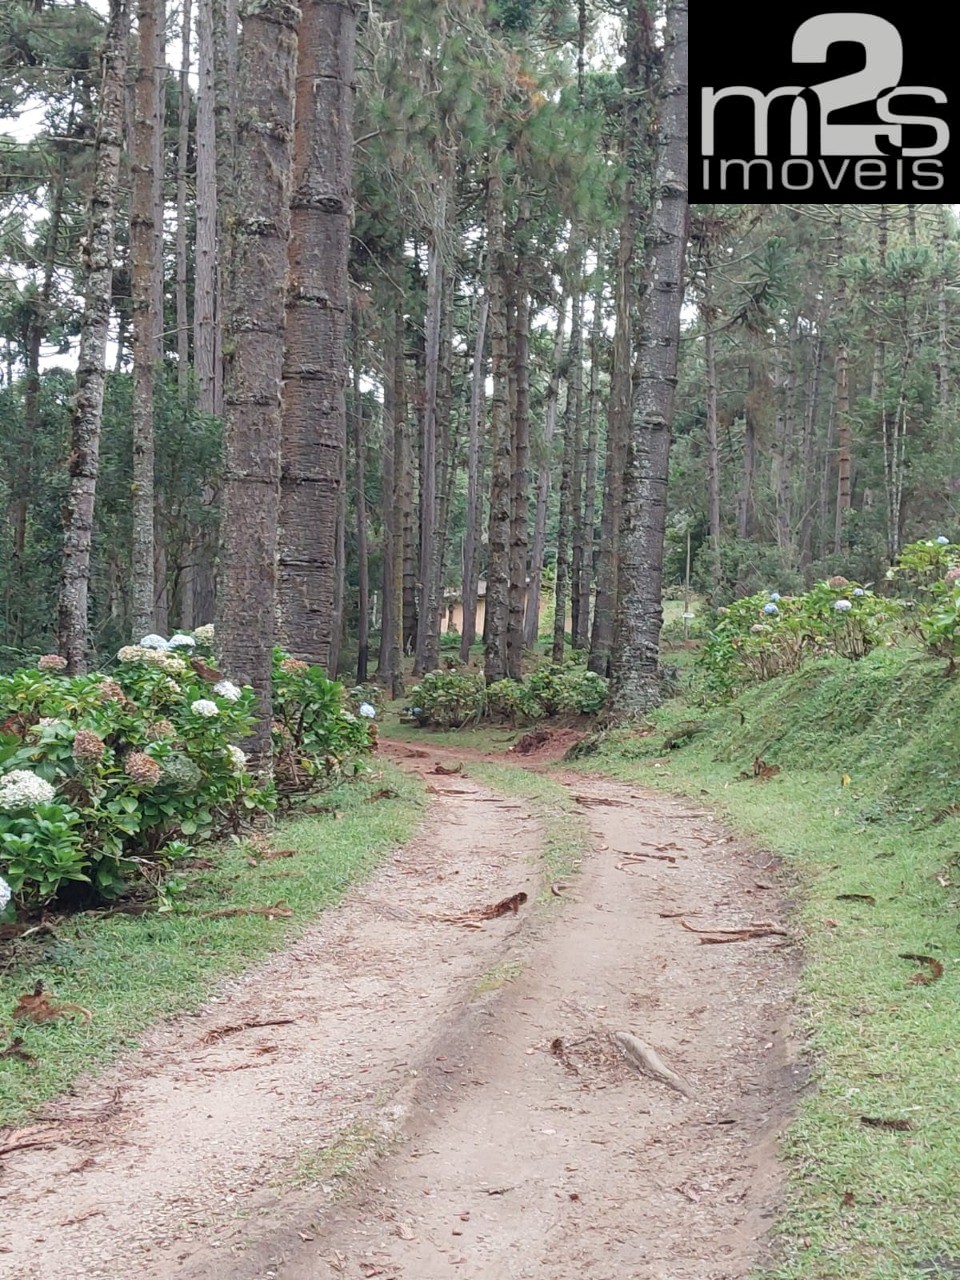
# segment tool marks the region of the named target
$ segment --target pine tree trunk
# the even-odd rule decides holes
[[[489,305],[489,298],[484,296],[479,305],[471,377],[468,436],[466,529],[463,562],[463,621],[460,648],[460,659],[465,663],[469,661],[470,649],[476,637],[477,598],[479,578],[480,541],[482,525],[481,473],[481,420],[484,403],[486,364],[484,356]]]
[[[198,408],[202,414],[212,416],[216,413],[214,360],[215,356],[217,215],[218,200],[217,143],[215,128],[215,70],[213,0],[198,0],[197,23],[198,57],[198,80],[196,126],[196,224],[194,258],[194,362]]]
[[[936,212],[936,223],[934,235],[937,270],[937,313],[938,317],[937,398],[940,409],[945,413],[948,409],[950,393],[949,367],[948,292],[949,284],[946,266],[947,214],[944,205],[939,205]]]
[[[812,561],[814,514],[816,505],[815,490],[815,450],[818,414],[822,381],[822,370],[825,348],[823,325],[826,307],[823,306],[818,321],[804,424],[803,451],[803,510],[800,526],[800,566],[807,578]]]
[[[216,627],[217,650],[227,676],[254,687],[258,720],[248,746],[251,771],[268,776],[272,767],[272,666],[277,598],[277,550],[281,441],[281,392],[290,218],[291,147],[297,48],[297,10],[286,0],[244,0],[238,74],[237,183],[231,218],[233,229],[229,276],[224,293],[225,443],[220,569]]]
[[[402,292],[398,289],[395,300],[393,347],[393,385],[394,419],[393,448],[395,462],[393,494],[394,510],[394,533],[392,579],[392,611],[395,622],[388,661],[393,697],[403,695],[405,685],[403,668],[405,611],[405,530],[412,527],[412,499],[408,507],[406,503],[409,467],[409,457],[406,445],[405,351],[406,328]]]
[[[703,262],[703,287],[700,305],[700,316],[704,334],[706,386],[707,484],[708,528],[710,559],[710,579],[714,593],[720,588],[722,573],[721,549],[720,470],[718,408],[718,389],[715,330],[717,311],[714,301],[714,288],[712,248],[709,244],[705,247]]]
[[[507,343],[507,291],[504,233],[504,202],[503,179],[499,171],[499,156],[495,155],[491,161],[488,183],[488,235],[491,348],[491,368],[493,384],[490,419],[491,461],[491,478],[488,535],[488,564],[485,601],[485,677],[488,685],[507,676],[506,646],[509,603],[511,484],[512,456],[509,417],[509,355]]]
[[[279,584],[281,634],[286,647],[295,657],[324,666],[331,666],[334,546],[345,439],[345,350],[348,296],[347,266],[350,240],[356,11],[352,3],[304,0],[300,25],[290,255],[291,286],[288,307],[284,385]]]
[[[435,582],[438,562],[437,434],[438,430],[437,415],[444,278],[442,255],[445,232],[447,197],[445,185],[441,183],[436,198],[436,223],[428,249],[425,328],[424,398],[421,428],[419,610],[413,675],[419,675],[438,666],[438,605]]]
[[[347,501],[346,448],[340,452],[341,480],[337,499],[335,537],[334,586],[332,625],[328,671],[329,677],[336,680],[339,670],[345,623],[346,528],[347,512]]]
[[[157,256],[156,212],[160,201],[160,173],[157,167],[157,135],[161,125],[157,52],[161,26],[158,0],[138,0],[138,56],[134,100],[134,124],[131,152],[132,193],[130,230],[133,313],[133,373],[132,418],[133,444],[131,589],[133,630],[135,638],[155,630],[154,431],[154,387],[159,373],[161,316],[156,311],[157,279],[163,268]]]
[[[236,165],[238,90],[238,45],[239,33],[238,0],[213,0],[213,95],[217,213],[215,233],[218,245],[226,244],[231,233],[227,222],[229,211],[233,206],[237,176]],[[219,419],[224,413],[224,379],[225,375],[223,342],[224,332],[223,314],[224,273],[216,264],[213,340],[213,412]]]
[[[844,251],[843,215],[841,206],[836,207],[834,218],[835,240],[835,257],[837,272],[836,309],[841,335],[835,358],[835,374],[837,383],[836,426],[838,443],[837,466],[837,500],[834,545],[838,553],[845,554],[849,551],[848,530],[848,519],[852,504],[852,438],[850,418],[848,353],[846,343],[846,289],[842,266]]]
[[[557,663],[563,662],[568,599],[570,595],[571,565],[571,534],[573,519],[574,496],[573,483],[579,439],[579,414],[581,406],[575,388],[577,368],[581,363],[582,307],[582,249],[575,235],[571,237],[570,257],[572,285],[571,333],[567,358],[563,445],[559,507],[555,588],[555,613],[551,660]]]
[[[368,676],[370,616],[369,566],[367,537],[367,520],[365,491],[366,475],[366,441],[364,407],[360,385],[360,367],[355,363],[353,389],[354,452],[355,460],[355,503],[357,526],[358,584],[358,651],[356,677],[358,684],[366,683]]]
[[[87,215],[83,261],[86,277],[76,380],[77,388],[71,416],[70,486],[65,506],[63,555],[58,604],[59,653],[66,659],[70,676],[87,671],[90,559],[106,371],[106,350],[110,319],[117,193],[123,141],[125,84],[129,23],[128,0],[110,0],[103,52],[96,136],[93,151],[93,179]]]
[[[752,513],[754,482],[756,466],[756,415],[753,401],[757,385],[757,375],[753,361],[749,360],[747,374],[747,389],[744,414],[744,431],[742,465],[742,483],[737,498],[737,538],[742,541],[749,539],[752,527]]]
[[[402,310],[396,293],[392,288],[382,310],[382,381],[383,389],[382,432],[381,515],[383,526],[382,616],[377,669],[377,680],[388,690],[392,699],[401,696],[403,689],[402,656],[402,543],[399,496],[401,481],[399,465],[402,460],[402,439],[397,416],[397,377],[398,341],[402,342]],[[398,311],[401,328],[398,335],[397,316]]]
[[[583,572],[584,548],[584,519],[583,496],[584,460],[582,426],[583,422],[583,297],[579,308],[580,318],[578,326],[571,336],[568,376],[567,420],[565,426],[573,426],[570,511],[571,533],[571,549],[569,579],[571,648],[577,648],[576,637],[583,633],[581,587]],[[583,292],[580,278],[581,265],[575,285],[576,290]]]
[[[547,512],[550,488],[552,445],[555,433],[562,365],[566,310],[566,297],[562,296],[559,304],[550,378],[546,396],[541,457],[538,466],[537,500],[534,524],[534,533],[530,560],[531,564],[530,583],[527,595],[524,629],[524,641],[526,649],[533,650],[539,638],[540,606],[546,539]]]
[[[529,363],[530,341],[530,299],[526,276],[526,224],[528,213],[525,200],[514,233],[514,321],[513,378],[515,393],[512,420],[512,471],[511,494],[510,571],[506,659],[508,677],[518,681],[523,680],[524,617],[527,594],[528,512],[528,480],[530,445],[530,386]]]
[[[599,243],[597,257],[597,281],[595,289],[590,341],[590,373],[587,401],[587,434],[584,471],[583,532],[583,553],[581,558],[579,594],[581,605],[578,615],[578,626],[573,639],[575,648],[582,651],[587,650],[590,636],[590,598],[595,566],[595,528],[600,406],[599,361],[602,336],[603,274],[601,268],[603,245]]]
[[[187,191],[189,152],[191,89],[190,90],[192,0],[182,0],[181,27],[181,63],[179,81],[179,103],[176,200],[177,214],[176,249],[176,323],[177,327],[178,387],[182,401],[186,406],[190,384],[190,322],[188,302],[188,214]]]
[[[623,496],[618,609],[612,661],[611,701],[616,714],[624,718],[644,713],[660,701],[659,641],[662,622],[662,570],[666,509],[666,491],[678,355],[689,212],[685,179],[687,162],[687,9],[685,0],[667,0],[658,153],[654,178],[654,205],[651,217],[651,273],[641,306],[641,340]]]

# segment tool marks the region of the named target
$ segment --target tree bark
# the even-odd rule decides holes
[[[272,668],[277,598],[277,551],[281,441],[281,393],[290,218],[291,147],[297,46],[297,10],[286,0],[244,0],[238,75],[237,184],[231,219],[233,230],[229,275],[224,293],[225,415],[225,448],[219,589],[217,605],[216,638],[220,659],[229,678],[254,686],[258,720],[248,746],[251,771],[267,776],[272,770]]]
[[[841,205],[836,207],[834,219],[835,241],[835,257],[837,273],[836,296],[836,313],[840,330],[840,336],[835,357],[835,374],[837,383],[836,424],[838,445],[837,464],[837,500],[834,539],[835,550],[841,555],[849,551],[848,518],[852,503],[852,438],[850,416],[848,352],[846,342],[846,286],[842,268],[844,251],[843,214]]]
[[[509,603],[510,477],[512,458],[509,423],[509,356],[507,342],[506,256],[504,242],[504,200],[503,179],[499,169],[499,155],[494,155],[491,160],[488,182],[488,255],[491,344],[491,368],[493,383],[490,418],[491,480],[488,537],[488,562],[485,603],[485,680],[490,684],[507,676],[506,645]]]
[[[708,530],[710,558],[710,579],[714,593],[720,586],[722,573],[721,555],[720,466],[718,412],[718,390],[715,329],[717,310],[714,300],[713,248],[708,242],[704,248],[702,294],[700,302],[700,315],[704,333],[706,388],[707,484]]]
[[[584,469],[583,546],[580,564],[579,596],[580,602],[577,629],[574,635],[574,648],[581,651],[588,650],[590,634],[590,597],[595,568],[595,533],[600,404],[599,359],[602,339],[603,275],[601,266],[603,242],[598,244],[597,261],[597,278],[594,295],[594,308],[591,326],[590,345],[590,370],[587,401],[587,431]]]
[[[513,381],[515,390],[512,421],[511,525],[510,530],[510,573],[506,651],[507,676],[520,682],[523,678],[524,616],[527,593],[528,511],[528,477],[530,446],[530,387],[529,364],[530,338],[530,298],[526,275],[526,226],[528,210],[523,200],[513,237],[513,290],[515,303],[514,318]]]
[[[162,316],[157,314],[157,279],[163,264],[158,260],[156,213],[161,201],[161,176],[157,164],[157,138],[160,128],[160,82],[157,61],[162,5],[158,0],[138,0],[138,60],[134,96],[134,125],[131,146],[131,172],[132,184],[130,229],[133,350],[132,429],[133,437],[131,602],[133,635],[138,637],[155,630],[156,590],[155,586],[154,391],[159,369]]]
[[[123,141],[125,84],[129,23],[128,0],[111,0],[103,50],[92,189],[87,215],[83,260],[86,276],[77,373],[77,390],[71,417],[70,485],[65,507],[63,555],[58,606],[59,653],[67,660],[67,674],[74,675],[86,672],[89,640],[88,605],[91,548],[106,369],[106,347],[109,331],[118,181]]]
[[[479,305],[472,368],[469,409],[467,464],[467,490],[466,529],[463,562],[463,621],[460,648],[460,659],[465,663],[469,661],[470,649],[476,637],[477,596],[479,579],[480,541],[482,525],[481,468],[481,424],[485,395],[486,362],[484,356],[489,305],[489,297],[485,295]]]
[[[191,52],[192,0],[182,0],[181,27],[181,64],[180,68],[176,197],[177,217],[176,246],[176,285],[177,367],[178,387],[183,404],[187,403],[190,385],[190,320],[188,302],[188,207],[187,192],[189,152],[191,91],[190,84]]]
[[[555,613],[551,659],[556,663],[563,662],[568,599],[570,594],[571,564],[571,536],[574,500],[573,482],[576,454],[579,442],[579,414],[581,406],[575,390],[576,368],[581,362],[582,310],[582,249],[575,233],[571,238],[570,256],[571,268],[571,332],[566,364],[566,393],[558,523],[555,589]]]
[[[642,323],[637,377],[624,486],[618,609],[612,661],[611,700],[616,716],[628,717],[644,713],[661,700],[659,644],[662,621],[662,568],[666,510],[666,489],[671,438],[689,214],[686,185],[687,147],[687,9],[685,0],[668,0],[664,36],[664,62],[651,230],[652,248],[650,276],[641,305]]]
[[[285,646],[299,659],[330,667],[331,659],[336,524],[345,444],[345,350],[348,297],[347,266],[350,242],[356,11],[351,0],[304,0],[298,57],[289,294],[283,401],[283,455],[279,578],[280,628]]]
[[[540,606],[544,557],[546,546],[546,525],[550,487],[552,446],[555,433],[562,365],[566,311],[566,296],[560,298],[550,377],[546,397],[541,457],[538,468],[537,501],[534,522],[534,533],[530,560],[531,564],[530,585],[527,594],[524,643],[527,649],[533,650],[539,638]]]
[[[369,569],[365,486],[366,480],[366,441],[364,407],[360,385],[360,367],[354,363],[353,407],[355,471],[355,505],[357,525],[358,585],[358,651],[356,675],[358,684],[366,683],[368,676],[370,615]]]
[[[194,258],[194,365],[199,411],[208,416],[216,415],[215,381],[216,263],[218,192],[217,147],[215,127],[215,69],[213,9],[214,0],[198,0],[197,23],[198,55],[198,85],[196,131],[196,224]]]

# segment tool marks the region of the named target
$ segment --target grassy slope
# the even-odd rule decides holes
[[[960,1059],[955,1030],[960,981],[960,818],[932,819],[960,801],[960,681],[943,679],[943,666],[902,650],[876,654],[861,663],[827,662],[749,692],[736,705],[707,716],[708,730],[680,749],[660,756],[663,735],[608,734],[599,753],[578,762],[584,768],[686,792],[704,792],[740,827],[783,856],[801,886],[796,919],[807,957],[802,990],[815,1088],[805,1099],[785,1141],[791,1172],[790,1204],[780,1227],[780,1260],[766,1280],[886,1280],[923,1274],[960,1274],[960,1223],[954,1197],[960,1182]],[[933,956],[944,965],[943,977],[929,986],[910,981],[918,966],[898,957],[903,951]],[[782,771],[765,783],[739,777],[758,755]],[[656,718],[663,729],[697,712],[673,703]],[[867,1128],[860,1116],[909,1121],[908,1131]],[[924,1261],[951,1259],[958,1270],[919,1270]],[[842,894],[871,894],[875,903],[837,898]]]
[[[37,1060],[34,1066],[12,1058],[0,1060],[0,1125],[21,1122],[42,1102],[63,1091],[87,1069],[104,1065],[120,1050],[135,1044],[141,1031],[160,1016],[200,1005],[218,979],[236,973],[284,945],[323,909],[335,903],[350,884],[371,871],[385,852],[411,837],[424,803],[422,785],[387,764],[374,780],[345,784],[322,797],[333,812],[285,821],[270,836],[273,849],[297,849],[296,856],[250,865],[251,848],[228,844],[213,869],[189,873],[176,911],[167,914],[103,917],[80,915],[58,922],[53,935],[41,935],[9,956],[0,976],[0,1009],[11,1012],[19,995],[41,979],[55,1000],[75,1002],[93,1011],[89,1025],[72,1016],[40,1025],[24,1024],[14,1029]],[[203,912],[234,905],[270,905],[282,899],[295,913],[292,919],[269,919],[262,916],[204,917]],[[387,783],[399,793],[397,799],[368,800]]]

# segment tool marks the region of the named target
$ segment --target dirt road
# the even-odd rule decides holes
[[[0,1182],[6,1229],[0,1244],[0,1276],[28,1280],[269,1280],[372,1280],[574,1280],[736,1280],[760,1257],[780,1189],[773,1144],[798,1088],[788,1014],[797,955],[780,933],[722,946],[693,931],[783,920],[771,870],[695,806],[616,784],[570,777],[593,834],[593,847],[559,903],[539,903],[541,834],[534,816],[471,780],[430,774],[434,802],[424,831],[287,951],[223,988],[198,1016],[172,1019],[102,1080],[52,1108],[35,1128],[44,1145],[5,1157]],[[637,1035],[681,1077],[690,1096],[628,1064],[610,1040],[615,1031]],[[471,913],[521,891],[529,896],[517,913],[479,922]],[[345,1187],[341,1174],[366,1163],[367,1171]],[[438,755],[405,760],[427,772]]]

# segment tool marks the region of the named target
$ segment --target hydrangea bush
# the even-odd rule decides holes
[[[183,856],[197,841],[240,828],[250,811],[273,808],[278,790],[301,788],[340,769],[343,761],[371,746],[370,720],[344,708],[342,687],[277,650],[274,661],[276,786],[265,786],[249,774],[241,744],[253,728],[253,691],[223,679],[212,684],[198,676],[188,660],[197,650],[212,656],[213,628],[201,628],[192,635],[146,636],[139,644],[122,647],[112,672],[67,678],[59,655],[43,655],[34,668],[0,677],[0,875],[21,906],[39,906],[55,898],[70,899],[69,885],[86,886],[80,896],[114,898],[136,872]]]
[[[809,659],[833,655],[856,661],[878,645],[892,641],[903,610],[897,601],[878,596],[869,588],[836,575],[800,595],[781,595],[776,592],[757,593],[718,610],[717,621],[700,653],[698,671],[708,697],[732,697],[750,685],[796,671]]]
[[[607,696],[607,682],[602,677],[573,664],[548,664],[536,669],[524,683],[505,678],[486,687],[482,673],[471,671],[435,671],[427,674],[411,692],[411,712],[420,724],[444,728],[459,727],[488,718],[508,720],[515,723],[563,714],[595,715],[604,707]]]

